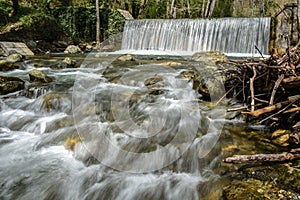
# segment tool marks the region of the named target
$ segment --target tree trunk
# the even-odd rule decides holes
[[[216,1],[217,0],[209,0],[207,3],[205,13],[205,17],[208,18],[212,17],[212,16],[214,9]]]
[[[99,0],[96,0],[96,48],[98,49],[100,46],[100,15],[99,4]]]
[[[170,15],[174,18],[176,18],[176,7],[175,6],[176,0],[172,0],[170,12]]]

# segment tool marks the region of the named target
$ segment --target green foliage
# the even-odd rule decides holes
[[[214,17],[232,17],[233,12],[233,8],[234,0],[221,0],[217,1],[214,11],[213,16]]]
[[[33,38],[42,40],[51,41],[58,40],[62,35],[62,30],[60,26],[57,23],[54,17],[45,13],[41,12],[37,12],[29,15],[26,15],[20,18],[20,22],[21,22],[24,29],[23,31],[25,32],[29,32],[32,33],[26,37],[30,38]]]
[[[91,41],[95,40],[96,32],[95,28],[96,26],[96,18],[95,7],[94,6],[90,7],[74,7],[60,8],[53,10],[53,15],[61,25],[66,33],[76,42],[82,42]],[[125,20],[118,11],[102,8],[100,11],[100,24],[101,40],[104,40],[108,38],[112,35],[122,31],[123,26],[125,22]]]

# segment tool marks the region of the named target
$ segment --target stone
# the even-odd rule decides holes
[[[10,77],[0,76],[0,94],[3,95],[14,92],[22,90],[25,88],[24,81],[17,77]]]
[[[70,97],[68,94],[60,93],[49,93],[43,96],[44,101],[43,104],[44,109],[48,112],[50,112],[54,110],[59,110],[67,113],[71,111],[71,102]]]
[[[163,62],[158,64],[158,65],[169,66],[176,66],[183,65],[181,63],[172,61],[168,61],[170,62]]]
[[[111,52],[115,51],[115,47],[116,49],[115,45],[106,45],[102,47],[101,50],[102,51],[107,52]]]
[[[57,69],[72,68],[76,68],[80,66],[78,66],[76,61],[71,59],[72,58],[67,57],[65,58],[64,59],[64,60],[51,66],[52,69]]]
[[[16,63],[7,61],[8,60],[0,60],[0,71],[6,72],[7,71],[11,71],[17,69],[21,68],[20,67],[20,65]]]
[[[121,56],[118,58],[117,59],[117,60],[125,62],[126,61],[135,61],[135,60],[133,56],[129,54]]]
[[[191,59],[192,61],[201,62],[214,62],[212,63],[220,62],[224,62],[228,61],[228,59],[226,55],[224,53],[216,51],[212,51],[210,52],[198,52],[192,55]]]
[[[9,62],[16,63],[17,62],[21,62],[23,57],[22,56],[21,54],[15,53],[13,54],[9,54],[11,55],[7,56],[6,61]]]
[[[54,81],[52,80],[54,79],[46,75],[42,72],[39,70],[35,69],[29,72],[30,81],[32,82],[36,82],[47,83]]]
[[[75,54],[82,53],[82,50],[77,46],[73,45],[69,45],[65,50],[64,53],[67,54]]]
[[[160,82],[164,81],[163,77],[158,75],[155,75],[155,76],[145,80],[144,82],[145,86],[149,87],[150,86],[154,85]]]
[[[35,41],[31,40],[30,40],[26,42],[26,44],[28,47],[28,48],[32,49],[36,49],[37,47],[37,43]]]

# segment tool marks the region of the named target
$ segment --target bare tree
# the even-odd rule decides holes
[[[99,0],[96,0],[96,47],[97,49],[100,48],[100,15],[99,4]]]
[[[206,7],[205,13],[205,17],[208,18],[212,17],[213,12],[215,7],[216,1],[217,0],[208,0]]]
[[[140,1],[139,12],[138,17],[140,18],[142,16],[145,6],[146,0],[142,0]]]
[[[176,0],[172,0],[170,11],[170,15],[174,18],[176,18],[176,7],[175,6]]]

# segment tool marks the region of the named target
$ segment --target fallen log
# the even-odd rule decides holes
[[[298,149],[294,149],[290,151],[292,152],[287,152],[279,154],[263,154],[245,155],[235,155],[231,157],[225,158],[224,161],[226,163],[231,163],[235,164],[242,163],[249,163],[268,162],[282,162],[291,161],[300,158],[300,150]]]
[[[242,114],[246,114],[251,115],[255,117],[258,117],[263,114],[271,112],[278,109],[282,108],[282,107],[299,100],[300,99],[300,95],[296,95],[291,97],[286,101],[285,101],[275,104],[274,105],[265,107],[257,110],[251,111],[250,112],[246,111],[242,112]]]

